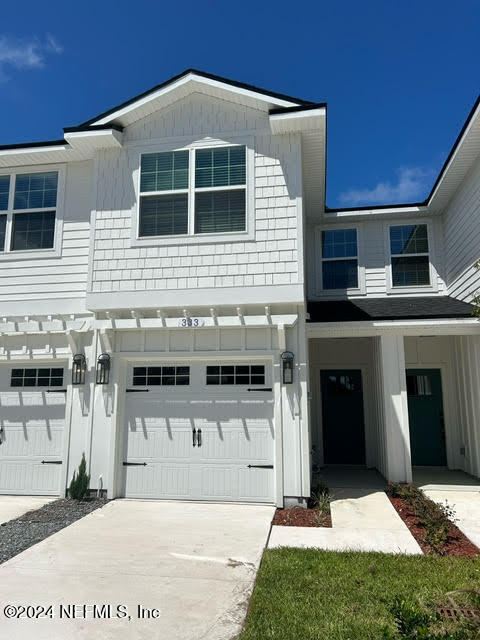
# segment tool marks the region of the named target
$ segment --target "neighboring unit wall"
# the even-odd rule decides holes
[[[468,302],[480,289],[480,271],[474,268],[473,264],[480,259],[480,160],[477,161],[443,214],[444,220],[446,275],[449,295]]]
[[[92,308],[98,308],[100,296],[108,308],[111,293],[123,292],[122,300],[128,298],[128,292],[147,293],[148,306],[176,304],[179,290],[215,290],[227,303],[237,289],[245,298],[245,289],[251,287],[268,287],[264,292],[264,302],[274,301],[277,289],[274,285],[284,286],[285,296],[291,290],[291,301],[302,301],[303,267],[301,205],[301,147],[298,135],[285,135],[274,137],[265,129],[268,123],[265,112],[235,106],[227,102],[194,95],[128,128],[125,135],[131,146],[126,149],[100,152],[97,166],[97,191],[93,255],[89,287],[90,299],[96,301]],[[200,237],[186,244],[180,237],[174,245],[171,238],[142,246],[132,242],[132,222],[137,206],[135,188],[138,177],[140,152],[160,150],[158,145],[179,135],[178,147],[204,140],[207,133],[213,139],[235,142],[235,136],[250,136],[254,146],[254,200],[254,224],[252,240],[241,236],[233,240],[213,242]],[[217,289],[231,290],[221,295]],[[297,290],[291,289],[292,285],[300,285]],[[265,299],[266,292],[272,299]]]
[[[419,296],[428,294],[445,295],[446,291],[444,280],[444,257],[442,222],[441,218],[429,218],[425,220],[429,226],[430,258],[434,270],[431,287],[412,287],[399,291],[391,288],[388,266],[390,262],[389,231],[388,226],[395,225],[421,223],[424,219],[395,218],[387,220],[353,221],[351,223],[314,225],[310,223],[308,227],[307,249],[308,299],[338,298],[343,296],[354,297],[368,296],[381,297],[388,295]],[[321,290],[321,229],[334,229],[336,228],[357,228],[359,278],[359,290],[350,292]]]
[[[28,258],[16,259],[13,252],[10,259],[0,261],[0,306],[4,315],[18,315],[40,313],[50,314],[80,312],[85,310],[85,301],[90,233],[90,222],[92,195],[92,164],[88,162],[78,162],[67,165],[66,174],[65,194],[58,193],[59,203],[63,197],[63,223],[61,253],[60,257]]]

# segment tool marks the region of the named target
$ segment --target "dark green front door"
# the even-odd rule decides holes
[[[350,464],[361,465],[365,464],[365,436],[363,402],[362,377],[360,370],[321,370],[322,419],[324,458],[324,464]]]
[[[409,369],[406,371],[409,418],[412,465],[427,466],[443,466],[447,465],[444,425],[441,374],[439,369]]]

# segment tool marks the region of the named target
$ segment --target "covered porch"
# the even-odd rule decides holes
[[[480,474],[480,321],[471,317],[380,319],[331,322],[310,322],[308,326],[310,387],[311,396],[310,411],[313,474],[352,469],[376,469],[387,481],[414,482],[424,485],[478,486]]]

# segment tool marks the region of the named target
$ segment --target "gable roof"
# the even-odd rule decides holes
[[[217,85],[225,85],[225,89],[236,90],[269,103],[279,108],[286,107],[313,107],[316,103],[258,87],[199,70],[190,68],[175,76],[128,100],[84,122],[81,126],[87,126],[110,123],[127,112],[139,107],[142,103],[155,99],[159,94],[163,94],[174,89],[183,81],[194,80]]]

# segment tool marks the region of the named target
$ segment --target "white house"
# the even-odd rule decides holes
[[[0,493],[62,495],[84,452],[91,474],[91,488],[106,490],[109,497],[166,498],[303,504],[310,493],[312,469],[329,464],[354,464],[377,468],[388,480],[411,480],[412,464],[446,466],[480,476],[480,321],[472,317],[469,303],[480,284],[474,263],[480,256],[480,120],[478,103],[470,115],[427,201],[414,205],[334,210],[325,207],[325,155],[326,107],[194,70],[190,70],[76,127],[64,128],[64,140],[0,146]]]

